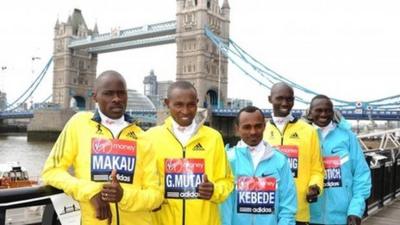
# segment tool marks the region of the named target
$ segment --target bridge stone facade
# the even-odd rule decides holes
[[[204,107],[212,106],[217,107],[219,99],[221,108],[226,103],[227,95],[227,71],[228,67],[227,59],[219,53],[218,48],[204,35],[204,28],[207,24],[211,30],[222,38],[227,41],[229,37],[230,13],[230,8],[227,0],[224,0],[222,7],[219,6],[218,0],[177,0],[176,32],[177,58],[176,80],[188,80],[193,83],[197,90],[199,95],[199,106]]]
[[[95,53],[89,53],[86,49],[80,50],[67,48],[72,37],[86,37],[90,35],[94,35],[98,33],[96,24],[93,30],[88,29],[81,12],[79,9],[75,9],[72,15],[68,19],[67,23],[61,23],[57,20],[54,30],[54,49],[53,58],[54,62],[53,85],[53,102],[60,105],[62,109],[70,108],[72,104],[81,109],[94,109],[94,103],[91,97],[92,90],[96,76],[97,56]]]

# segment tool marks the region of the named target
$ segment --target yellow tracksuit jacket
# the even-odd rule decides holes
[[[233,189],[234,181],[226,155],[221,136],[217,131],[201,124],[198,125],[197,130],[186,145],[182,145],[175,136],[172,129],[172,118],[168,117],[163,125],[153,128],[146,132],[146,136],[149,136],[153,141],[153,148],[155,148],[157,157],[157,165],[161,180],[162,185],[165,189],[165,199],[159,210],[155,212],[154,216],[155,224],[162,225],[221,225],[219,213],[218,204],[225,200]],[[193,160],[204,160],[204,168],[210,182],[214,183],[214,191],[210,200],[195,199],[171,198],[167,196],[179,193],[173,191],[171,192],[169,188],[179,184],[179,177],[184,177],[177,174],[167,174],[168,169],[173,165],[168,163],[168,160],[182,160],[180,159]],[[173,175],[175,179],[172,179]]]
[[[112,132],[100,123],[101,119],[98,113],[85,112],[81,112],[74,115],[67,123],[57,140],[45,164],[42,174],[43,181],[48,184],[62,190],[79,202],[81,210],[82,222],[83,225],[104,225],[108,224],[106,220],[101,221],[96,218],[96,214],[90,200],[94,195],[101,191],[102,185],[106,182],[97,182],[93,181],[93,167],[92,142],[93,138],[104,139],[113,139]],[[143,130],[132,123],[121,131],[117,139],[133,141],[137,141],[136,157],[133,172],[133,181],[124,183],[119,181],[124,191],[123,196],[117,207],[115,203],[110,204],[112,212],[112,225],[117,224],[116,208],[118,207],[119,215],[119,225],[135,224],[140,225],[147,225],[151,224],[151,210],[159,206],[162,201],[162,189],[159,183],[159,178],[156,170],[155,153],[151,148],[150,143],[142,138]],[[72,166],[74,169],[74,177],[68,173],[68,168]],[[132,122],[128,116],[124,116],[127,122]]]
[[[297,194],[298,208],[296,216],[296,221],[306,222],[310,221],[309,204],[306,199],[306,195],[308,190],[308,187],[314,184],[318,185],[322,193],[323,186],[324,172],[323,160],[322,160],[318,135],[316,129],[301,120],[295,119],[287,123],[282,134],[280,131],[272,121],[268,121],[264,134],[264,140],[270,144],[279,148],[288,156],[292,172],[295,178],[295,182],[297,190]],[[285,147],[287,149],[291,149],[290,154],[284,151]]]

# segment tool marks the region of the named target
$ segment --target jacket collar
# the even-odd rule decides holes
[[[273,147],[266,142],[264,141],[262,141],[264,145],[264,152],[260,160],[260,162],[264,160],[270,159],[273,155],[274,154]],[[249,158],[251,158],[250,153],[246,144],[242,144],[245,142],[239,141],[235,148],[237,152]]]
[[[97,108],[93,115],[92,120],[98,123],[101,123],[101,117],[98,109]],[[135,122],[135,121],[130,115],[125,112],[124,115],[124,120],[129,123],[130,123],[130,124]]]
[[[292,124],[297,122],[298,120],[298,118],[296,117],[291,117],[288,123],[288,124]],[[273,120],[272,118],[270,119],[269,120],[269,121],[271,124],[276,126],[276,125]]]
[[[207,116],[207,110],[198,109],[198,110],[194,119],[196,126],[194,130],[195,130],[193,134],[197,133],[199,129],[203,126],[206,120]],[[167,128],[168,129],[172,131],[173,130],[172,125],[173,118],[170,116],[169,116],[165,119],[164,124]]]

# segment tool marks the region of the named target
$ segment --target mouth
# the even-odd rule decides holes
[[[185,120],[186,121],[192,119],[188,116],[181,116],[180,118],[181,120]]]
[[[321,122],[327,122],[328,120],[328,118],[319,118],[318,120]]]
[[[113,112],[119,113],[119,112],[123,111],[123,107],[121,106],[115,106],[117,107],[112,107],[111,110]]]

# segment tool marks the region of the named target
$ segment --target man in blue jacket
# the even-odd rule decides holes
[[[312,99],[307,119],[319,130],[320,142],[322,146],[322,153],[324,160],[325,169],[324,190],[323,195],[319,197],[317,202],[311,205],[311,224],[359,225],[365,209],[365,200],[369,197],[371,188],[371,177],[370,170],[367,164],[357,138],[351,130],[349,124],[342,118],[334,118],[333,105],[329,97],[322,95],[317,95]]]
[[[236,146],[228,150],[228,156],[235,179],[235,188],[226,201],[220,206],[223,225],[237,225],[250,224],[257,225],[261,224],[276,225],[294,225],[297,206],[296,192],[294,182],[288,161],[285,155],[272,147],[267,143],[263,141],[263,134],[265,127],[265,120],[262,112],[258,107],[249,106],[240,110],[236,119],[236,130],[241,139]]]

